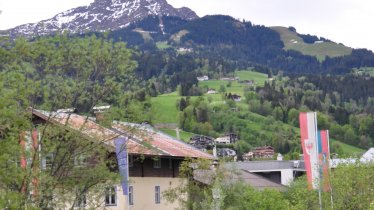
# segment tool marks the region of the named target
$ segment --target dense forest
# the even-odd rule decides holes
[[[318,124],[321,129],[330,129],[332,137],[339,139],[349,144],[359,146],[364,148],[368,148],[374,146],[374,134],[371,128],[374,126],[373,121],[373,112],[374,92],[372,91],[374,83],[374,79],[368,75],[358,76],[350,74],[343,76],[326,76],[310,75],[303,77],[295,77],[287,78],[282,84],[268,83],[262,88],[257,90],[261,100],[271,102],[272,112],[273,116],[277,119],[298,126],[297,110],[312,110],[319,111]]]

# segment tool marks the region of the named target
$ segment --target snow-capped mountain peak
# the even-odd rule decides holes
[[[59,31],[63,31],[67,30],[76,33],[81,33],[87,31],[100,31],[113,30],[125,27],[131,23],[140,20],[149,15],[153,15],[160,16],[164,15],[169,16],[177,16],[186,19],[193,19],[198,17],[195,12],[185,7],[177,9],[173,7],[164,0],[96,0],[88,6],[77,7],[60,13],[52,18],[35,23],[21,25],[9,30],[11,37],[21,36],[20,35],[28,37],[51,34]]]

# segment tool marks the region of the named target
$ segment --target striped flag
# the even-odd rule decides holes
[[[319,178],[317,146],[318,142],[317,141],[317,120],[315,112],[309,112],[307,113],[300,113],[299,117],[300,127],[301,143],[303,151],[306,173],[307,173],[308,187],[310,189],[319,189]]]
[[[319,165],[319,169],[320,177],[324,192],[325,191],[326,192],[330,190],[329,177],[329,161],[330,157],[329,148],[329,134],[327,130],[320,130],[322,131],[318,131],[318,149]]]
[[[115,143],[116,153],[119,171],[121,176],[121,182],[123,193],[124,195],[128,195],[128,179],[129,175],[128,170],[128,156],[126,148],[127,139],[124,137],[120,137],[116,139],[115,138]]]

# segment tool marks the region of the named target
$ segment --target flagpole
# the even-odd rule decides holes
[[[126,147],[126,156],[127,154],[126,160],[127,164],[126,162],[127,171],[126,169],[127,172],[126,177],[126,182],[127,182],[126,186],[127,190],[126,188],[127,194],[127,209],[130,210],[129,189],[129,157],[127,147],[128,144],[126,144],[125,149]],[[127,143],[129,142],[125,142]]]
[[[321,192],[321,187],[319,187],[319,192],[318,190],[319,194],[319,202],[320,210],[322,210],[322,205]]]
[[[318,153],[319,146],[318,135],[317,118],[317,114],[316,111],[314,115],[315,119],[315,137],[316,146],[315,148],[316,152],[317,164],[317,168],[319,176],[318,177],[318,186],[319,204],[320,210],[322,210],[322,206],[321,189],[321,174],[320,170],[321,167],[319,159],[319,151]]]
[[[328,166],[329,174],[328,172],[329,181],[330,197],[331,206],[332,210],[334,210],[333,196],[333,192],[331,182],[331,172],[330,157],[331,153],[330,152],[330,148],[329,141],[330,143],[329,134],[329,130],[325,131],[327,132],[327,139],[328,137],[327,141],[329,154],[328,158],[329,168]]]

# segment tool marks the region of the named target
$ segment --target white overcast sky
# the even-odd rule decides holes
[[[196,12],[200,17],[209,14],[226,14],[238,18],[248,20],[257,25],[274,26],[294,26],[299,33],[310,34],[324,37],[351,47],[358,48],[366,48],[374,50],[374,0],[166,0],[175,7],[187,6]],[[94,0],[0,0],[0,9],[2,12],[0,16],[0,29],[7,29],[21,24],[28,23],[50,18],[58,13],[74,7],[88,5]]]

